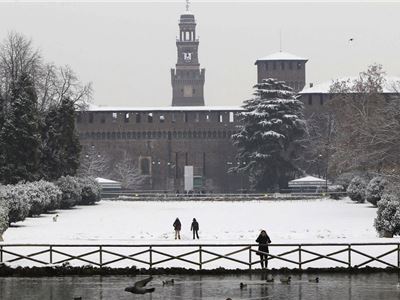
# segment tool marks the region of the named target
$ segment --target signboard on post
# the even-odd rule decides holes
[[[193,190],[193,166],[184,166],[184,189],[187,193],[188,192]]]

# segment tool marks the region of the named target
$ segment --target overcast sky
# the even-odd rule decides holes
[[[282,32],[283,50],[309,59],[307,66],[307,82],[317,83],[348,75],[356,75],[373,63],[380,63],[390,76],[400,76],[400,3],[340,3],[296,2],[292,3],[250,2],[208,2],[192,1],[191,10],[197,19],[197,33],[200,39],[199,56],[201,67],[206,68],[205,99],[207,105],[239,105],[251,96],[252,88],[256,80],[255,60],[279,50],[279,32]],[[45,60],[60,65],[69,64],[84,82],[92,81],[95,92],[93,102],[99,105],[128,106],[170,106],[172,96],[170,69],[176,64],[176,50],[175,39],[178,33],[178,18],[185,9],[185,1],[162,2],[77,3],[0,3],[0,39],[3,40],[9,31],[14,30],[22,33],[33,40],[34,46],[40,48]]]

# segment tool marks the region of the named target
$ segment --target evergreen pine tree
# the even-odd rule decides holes
[[[80,155],[81,147],[78,134],[75,127],[75,115],[76,115],[74,103],[70,99],[64,98],[61,103],[58,113],[58,117],[61,123],[60,138],[60,143],[62,146],[62,164],[63,176],[70,175],[72,176],[76,175],[77,170],[79,166],[79,159]]]
[[[20,181],[32,181],[38,178],[38,174],[40,153],[39,150],[40,138],[38,126],[37,95],[31,78],[27,74],[22,74],[12,88],[10,106],[4,119],[4,123],[1,129],[0,136],[2,143],[2,155],[0,165],[0,178],[1,182],[14,184]]]
[[[232,136],[234,143],[238,148],[238,158],[239,166],[232,169],[232,171],[245,172],[249,172],[250,177],[256,190],[270,190],[275,188],[279,185],[280,188],[286,187],[289,179],[294,176],[298,169],[295,165],[295,160],[299,153],[300,144],[298,140],[304,133],[305,124],[302,111],[303,107],[302,102],[296,99],[295,94],[291,88],[282,82],[272,79],[265,79],[253,87],[256,89],[253,99],[245,101],[243,106],[246,111],[241,114],[243,124],[239,128],[239,132]]]
[[[59,106],[54,106],[49,109],[46,115],[42,132],[42,173],[43,177],[49,180],[55,180],[62,176],[75,175],[79,165],[79,156],[81,148],[75,126],[75,112],[74,103],[65,97],[61,102]]]

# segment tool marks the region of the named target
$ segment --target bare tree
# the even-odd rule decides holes
[[[382,93],[385,83],[385,74],[380,65],[372,65],[366,72],[362,72],[359,77],[352,82],[335,82],[331,88],[331,92],[335,94],[329,105],[335,119],[336,129],[334,137],[332,158],[331,162],[338,173],[355,170],[382,173],[390,172],[395,173],[399,171],[400,159],[398,152],[400,148],[400,101],[398,93]]]
[[[115,179],[121,182],[122,188],[129,189],[137,189],[141,187],[145,182],[147,176],[140,174],[140,172],[136,166],[133,160],[128,158],[129,157],[125,154],[122,159],[115,164],[113,172]]]
[[[81,154],[80,166],[78,170],[78,174],[82,176],[101,177],[107,177],[109,173],[110,159],[104,154],[98,152],[94,147],[90,147],[87,151],[82,151]]]
[[[69,66],[58,67],[53,64],[45,63],[42,58],[39,50],[33,48],[32,41],[21,34],[14,32],[10,32],[7,37],[0,45],[0,90],[6,103],[10,101],[11,89],[22,73],[29,75],[33,79],[38,97],[38,107],[39,111],[44,111],[51,105],[60,105],[62,98],[69,98],[76,104],[77,108],[84,108],[91,98],[92,94],[92,83],[82,84],[77,76]]]

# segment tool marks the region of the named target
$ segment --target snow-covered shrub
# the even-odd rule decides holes
[[[2,241],[3,240],[2,235],[8,227],[9,223],[8,216],[8,207],[5,201],[5,192],[2,186],[0,186],[0,241]]]
[[[41,180],[37,182],[37,187],[47,200],[46,201],[45,211],[55,210],[56,209],[60,208],[61,203],[62,193],[58,186],[57,186],[53,183],[47,181]]]
[[[9,223],[17,222],[22,221],[29,215],[31,205],[30,198],[26,190],[27,186],[24,184],[18,184],[16,185],[8,185],[3,187],[4,200],[8,207],[8,211]]]
[[[365,201],[365,192],[367,184],[366,180],[359,176],[355,176],[351,181],[347,189],[347,193],[351,200],[361,203]]]
[[[56,182],[56,184],[61,191],[62,193],[61,201],[60,206],[62,208],[69,208],[75,205],[81,201],[81,190],[78,178],[77,178],[70,176],[64,176],[59,178]]]
[[[25,191],[26,195],[29,199],[30,203],[30,209],[29,216],[36,216],[41,214],[45,212],[46,211],[46,207],[49,205],[50,201],[46,194],[42,192],[39,188],[39,185],[42,183],[38,181],[34,182],[28,183],[27,184],[21,185],[19,186],[24,186]]]
[[[358,171],[353,171],[355,172],[346,172],[339,175],[335,178],[334,183],[337,185],[342,185],[344,189],[346,191],[351,182],[354,177],[363,175],[362,173]]]
[[[84,205],[93,204],[96,202],[100,201],[100,198],[101,188],[98,182],[92,177],[86,177],[82,178],[79,178],[79,182],[81,189],[81,201],[78,203]]]
[[[391,193],[385,193],[377,204],[378,208],[377,212],[377,216],[374,223],[376,229],[380,234],[382,236],[386,237],[390,237],[396,234],[400,234],[400,200],[398,195]]]
[[[329,185],[328,187],[328,191],[330,198],[337,200],[344,196],[343,195],[345,191],[344,187],[341,185]]]
[[[385,179],[379,176],[372,178],[368,184],[366,190],[366,200],[375,206],[376,206],[378,202],[381,198],[384,192],[386,184],[387,183]]]

